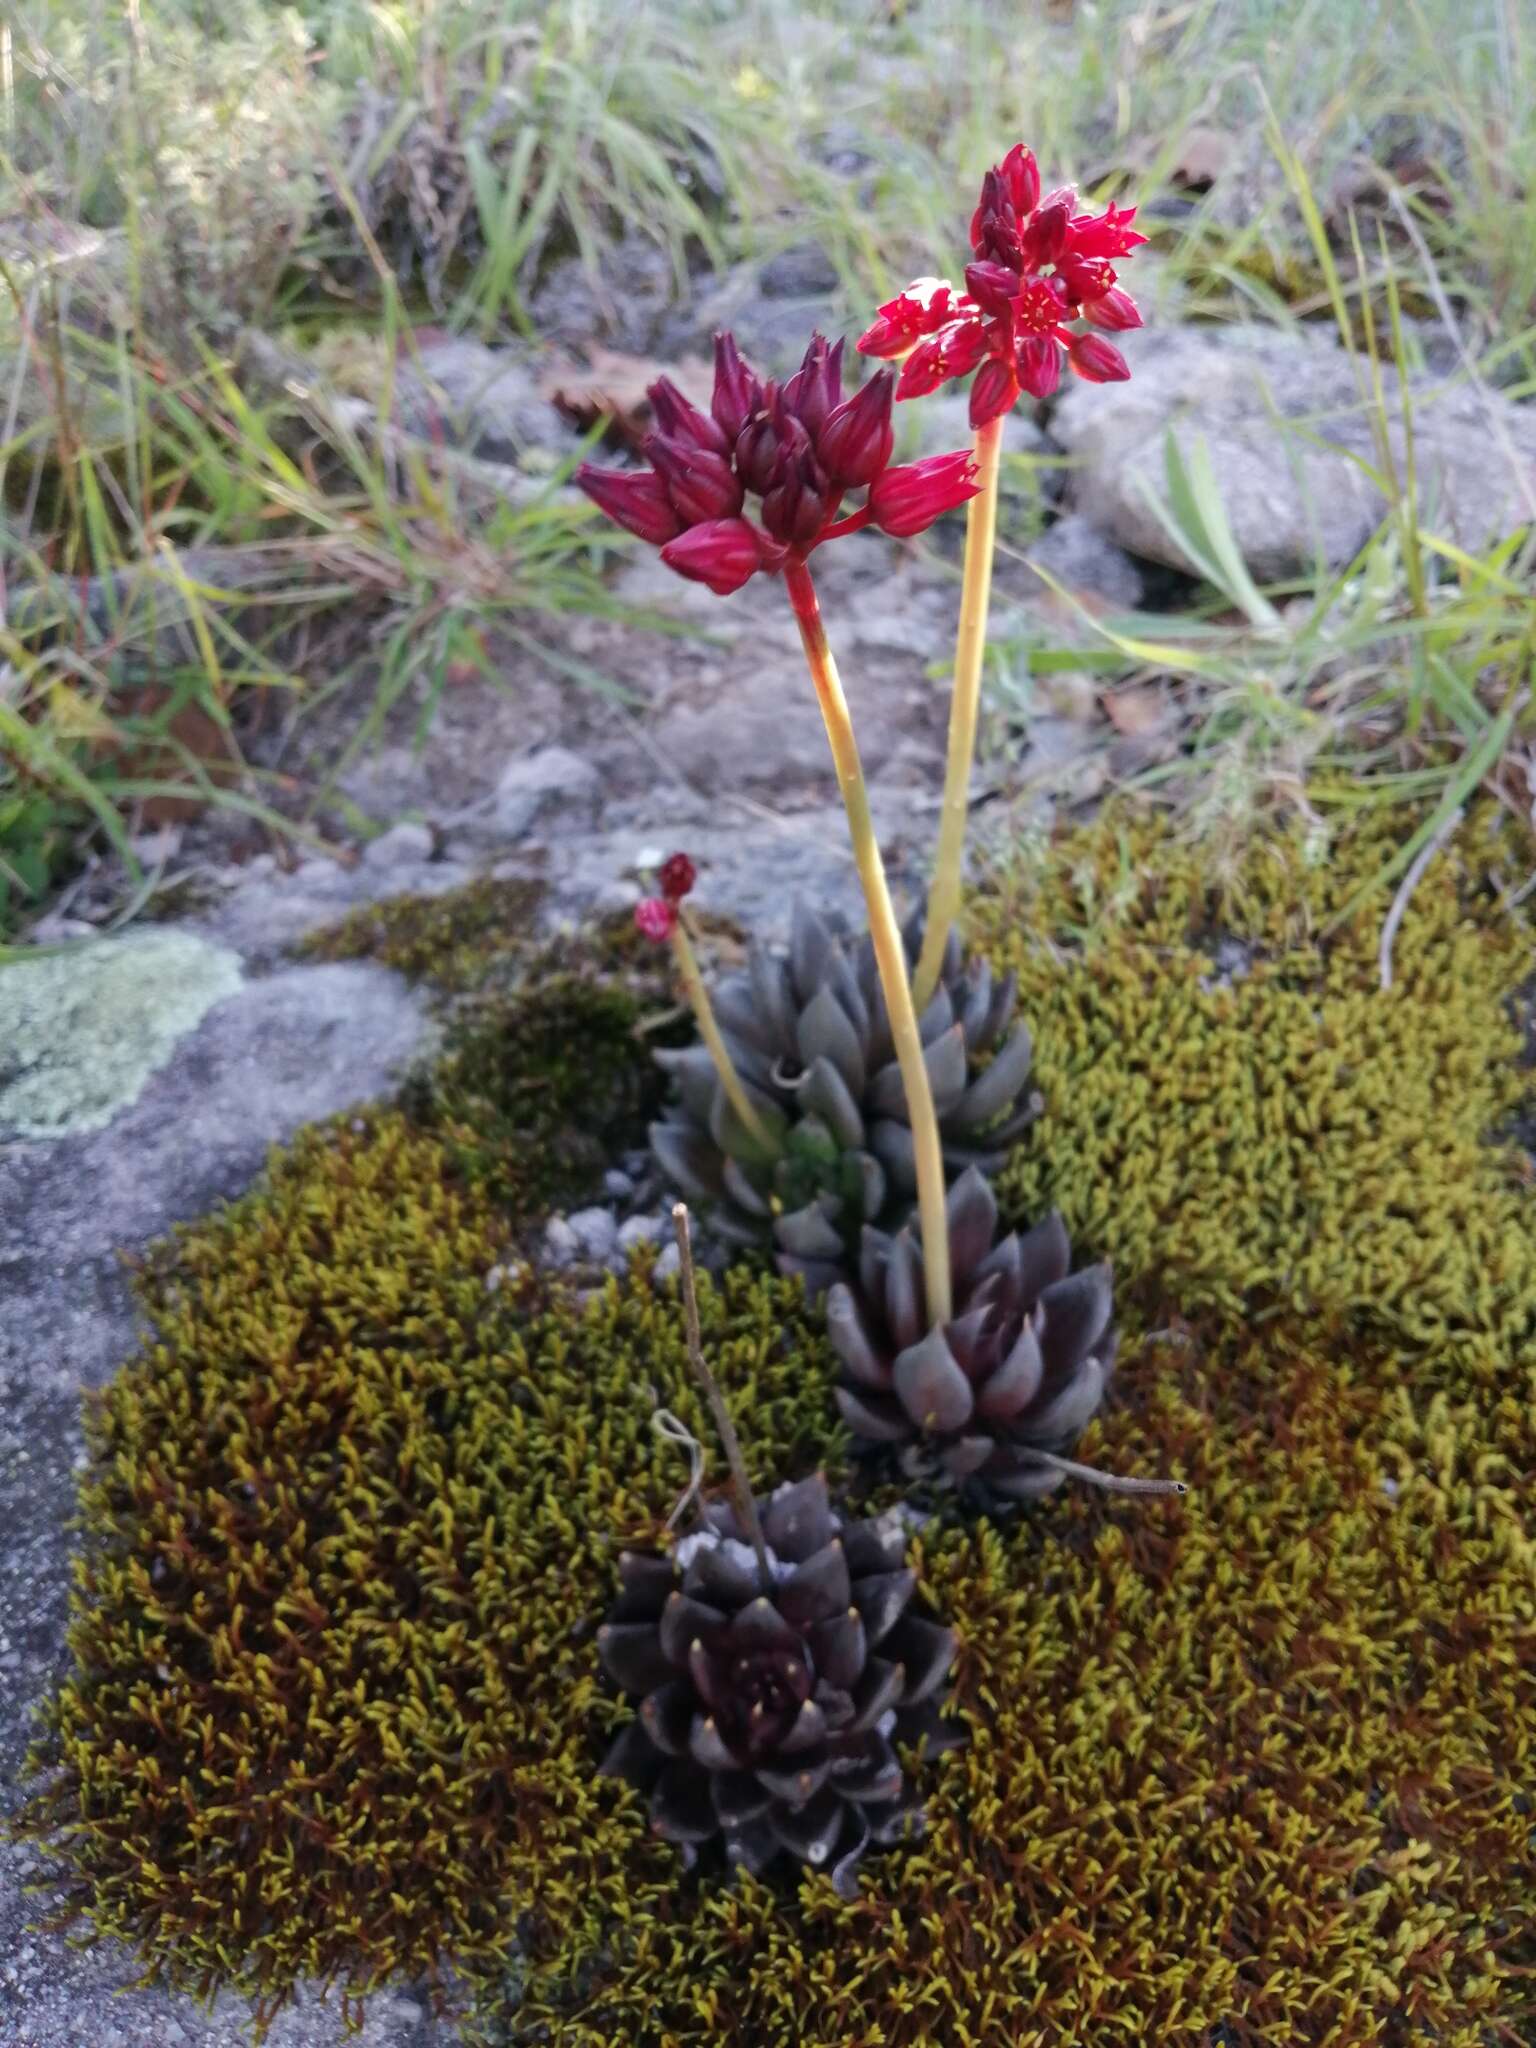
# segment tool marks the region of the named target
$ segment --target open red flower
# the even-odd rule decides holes
[[[966,268],[963,294],[944,279],[922,278],[883,306],[857,346],[869,356],[904,360],[896,398],[918,397],[975,370],[969,410],[973,428],[1001,417],[1025,391],[1040,399],[1056,391],[1063,361],[1077,374],[1096,383],[1127,378],[1130,367],[1101,331],[1120,332],[1142,324],[1135,302],[1118,283],[1112,259],[1126,256],[1148,239],[1130,226],[1136,209],[1109,207],[1101,214],[1079,212],[1074,187],[1043,195],[1035,157],[1020,143],[985,176],[969,230],[975,260]],[[1079,321],[1101,334],[1083,333],[1072,324]]]
[[[732,335],[716,335],[714,386],[709,413],[700,411],[665,377],[648,388],[656,427],[643,444],[651,469],[635,472],[580,465],[574,480],[613,520],[661,550],[663,561],[678,573],[727,596],[762,570],[770,573],[803,560],[824,542],[873,523],[890,532],[914,533],[976,494],[973,463],[965,450],[924,465],[920,486],[891,468],[895,372],[882,368],[854,395],[842,393],[842,345],[814,335],[800,367],[782,386],[759,378],[741,356]],[[957,303],[944,285],[928,304],[913,298],[899,323],[902,333],[931,319],[953,324]],[[844,512],[848,492],[866,491],[866,502]],[[880,516],[874,507],[882,485],[890,516]],[[755,519],[749,515],[748,497],[760,500]],[[946,359],[944,375],[957,374]]]

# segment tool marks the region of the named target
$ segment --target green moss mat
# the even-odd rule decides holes
[[[929,1597],[961,1631],[956,1697],[971,1743],[922,1773],[933,1829],[924,1844],[871,1861],[853,1903],[826,1883],[702,1885],[646,1834],[637,1802],[590,1772],[619,1710],[599,1679],[592,1632],[612,1592],[617,1545],[656,1528],[684,1475],[648,1425],[657,1400],[700,1430],[673,1303],[639,1276],[578,1312],[483,1283],[510,1227],[493,1181],[469,1174],[450,1131],[395,1112],[309,1134],[275,1162],[267,1188],[187,1235],[148,1280],[161,1339],[99,1402],[71,1678],[59,1696],[34,1827],[53,1836],[78,1904],[172,1981],[277,1999],[301,1971],[368,1985],[455,1967],[496,2042],[790,2048],[790,2044],[1437,2043],[1484,2048],[1530,2022],[1536,1761],[1536,1559],[1528,1513],[1536,1434],[1536,1271],[1520,1152],[1487,1141],[1518,1098],[1508,996],[1530,964],[1531,934],[1498,912],[1477,825],[1423,877],[1398,937],[1396,991],[1375,991],[1376,911],[1324,947],[1307,939],[1383,850],[1366,838],[1311,874],[1260,848],[1222,894],[1169,844],[1113,817],[979,920],[1022,967],[1049,1113],[1009,1177],[1014,1201],[1063,1200],[1083,1255],[1114,1254],[1132,1328],[1110,1408],[1083,1443],[1091,1462],[1188,1479],[1182,1503],[1063,1493],[1004,1528],[940,1517],[917,1550]],[[844,1466],[825,1345],[794,1287],[742,1269],[704,1299],[705,1332],[760,1481]],[[1257,958],[1235,989],[1199,988],[1217,933],[1246,935]],[[1126,855],[1158,879],[1114,893]]]

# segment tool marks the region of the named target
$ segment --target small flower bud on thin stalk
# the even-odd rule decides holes
[[[747,1529],[756,1557],[760,1585],[766,1590],[773,1582],[765,1539],[740,1444],[725,1400],[704,1356],[698,1311],[688,1207],[679,1200],[672,1211],[680,1264],[680,1281],[684,1307],[686,1344],[691,1367],[709,1406],[731,1470],[741,1524]]]
[[[722,1037],[684,920],[685,914],[678,905],[669,933],[675,964],[699,1028],[701,1038],[709,1052],[733,1112],[746,1129],[768,1152],[775,1149],[775,1142],[746,1091]]]

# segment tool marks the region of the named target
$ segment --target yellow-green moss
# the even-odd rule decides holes
[[[613,1550],[666,1512],[682,1474],[648,1426],[657,1399],[701,1429],[672,1305],[639,1276],[577,1311],[483,1286],[506,1214],[439,1129],[396,1112],[302,1137],[257,1196],[189,1233],[149,1279],[161,1339],[101,1397],[73,1648],[31,1825],[54,1838],[78,1903],[170,1980],[279,1997],[300,1971],[336,1972],[351,1987],[456,1966],[492,2040],[549,2047],[1079,2048],[1079,2044],[1486,2044],[1516,2037],[1531,2015],[1536,1576],[1527,1491],[1536,1452],[1536,1280],[1516,1151],[1486,1142],[1516,1098],[1506,994],[1530,961],[1529,937],[1496,909],[1470,837],[1423,878],[1397,940],[1397,990],[1375,991],[1376,912],[1325,945],[1317,931],[1383,849],[1367,837],[1305,874],[1277,848],[1257,849],[1223,891],[1150,829],[1115,820],[1062,847],[1062,867],[977,919],[1023,970],[1049,1112],[1009,1182],[1016,1202],[1063,1199],[1084,1253],[1114,1252],[1131,1325],[1115,1398],[1082,1449],[1092,1462],[1185,1477],[1187,1500],[1144,1503],[1066,1492],[1003,1528],[939,1519],[918,1550],[932,1599],[961,1630],[957,1699],[971,1742],[923,1774],[933,1829],[920,1847],[872,1861],[851,1904],[828,1886],[698,1885],[647,1833],[636,1801],[590,1773],[618,1709],[599,1679],[591,1632],[614,1584]],[[705,1331],[760,1481],[843,1465],[825,1344],[793,1286],[740,1270],[704,1299]],[[1256,949],[1249,978],[1229,991],[1198,987],[1220,934]]]
[[[510,952],[526,947],[545,886],[537,881],[483,877],[444,893],[396,896],[354,909],[335,924],[307,936],[296,949],[301,957],[330,961],[375,960],[415,980],[428,980],[446,992],[457,993],[481,986]]]
[[[1391,890],[1380,893],[1338,930],[1329,927],[1391,850],[1386,823],[1369,822],[1321,862],[1303,859],[1301,834],[1261,841],[1223,878],[1202,849],[1176,847],[1156,825],[1121,813],[1060,843],[1040,873],[974,908],[976,934],[996,960],[1018,971],[1047,1112],[1004,1176],[1004,1195],[1023,1216],[1058,1203],[1075,1237],[1180,1308],[1306,1310],[1480,1357],[1495,1370],[1512,1346],[1536,1341],[1536,1244],[1525,1155],[1489,1142],[1530,1088],[1509,998],[1536,958],[1530,922],[1500,913],[1488,870],[1499,855],[1499,813],[1491,807],[1468,823],[1419,880],[1393,946],[1393,988],[1379,987],[1378,941]]]

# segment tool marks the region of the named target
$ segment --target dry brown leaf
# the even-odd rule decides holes
[[[1143,737],[1160,729],[1166,720],[1162,695],[1153,688],[1133,685],[1102,693],[1101,701],[1111,723],[1123,737]]]
[[[554,361],[540,381],[540,392],[578,428],[586,430],[603,418],[610,423],[607,439],[636,448],[651,424],[651,410],[646,388],[662,375],[668,376],[694,404],[707,411],[713,387],[712,366],[695,355],[670,364],[593,345],[585,365],[566,355]]]

